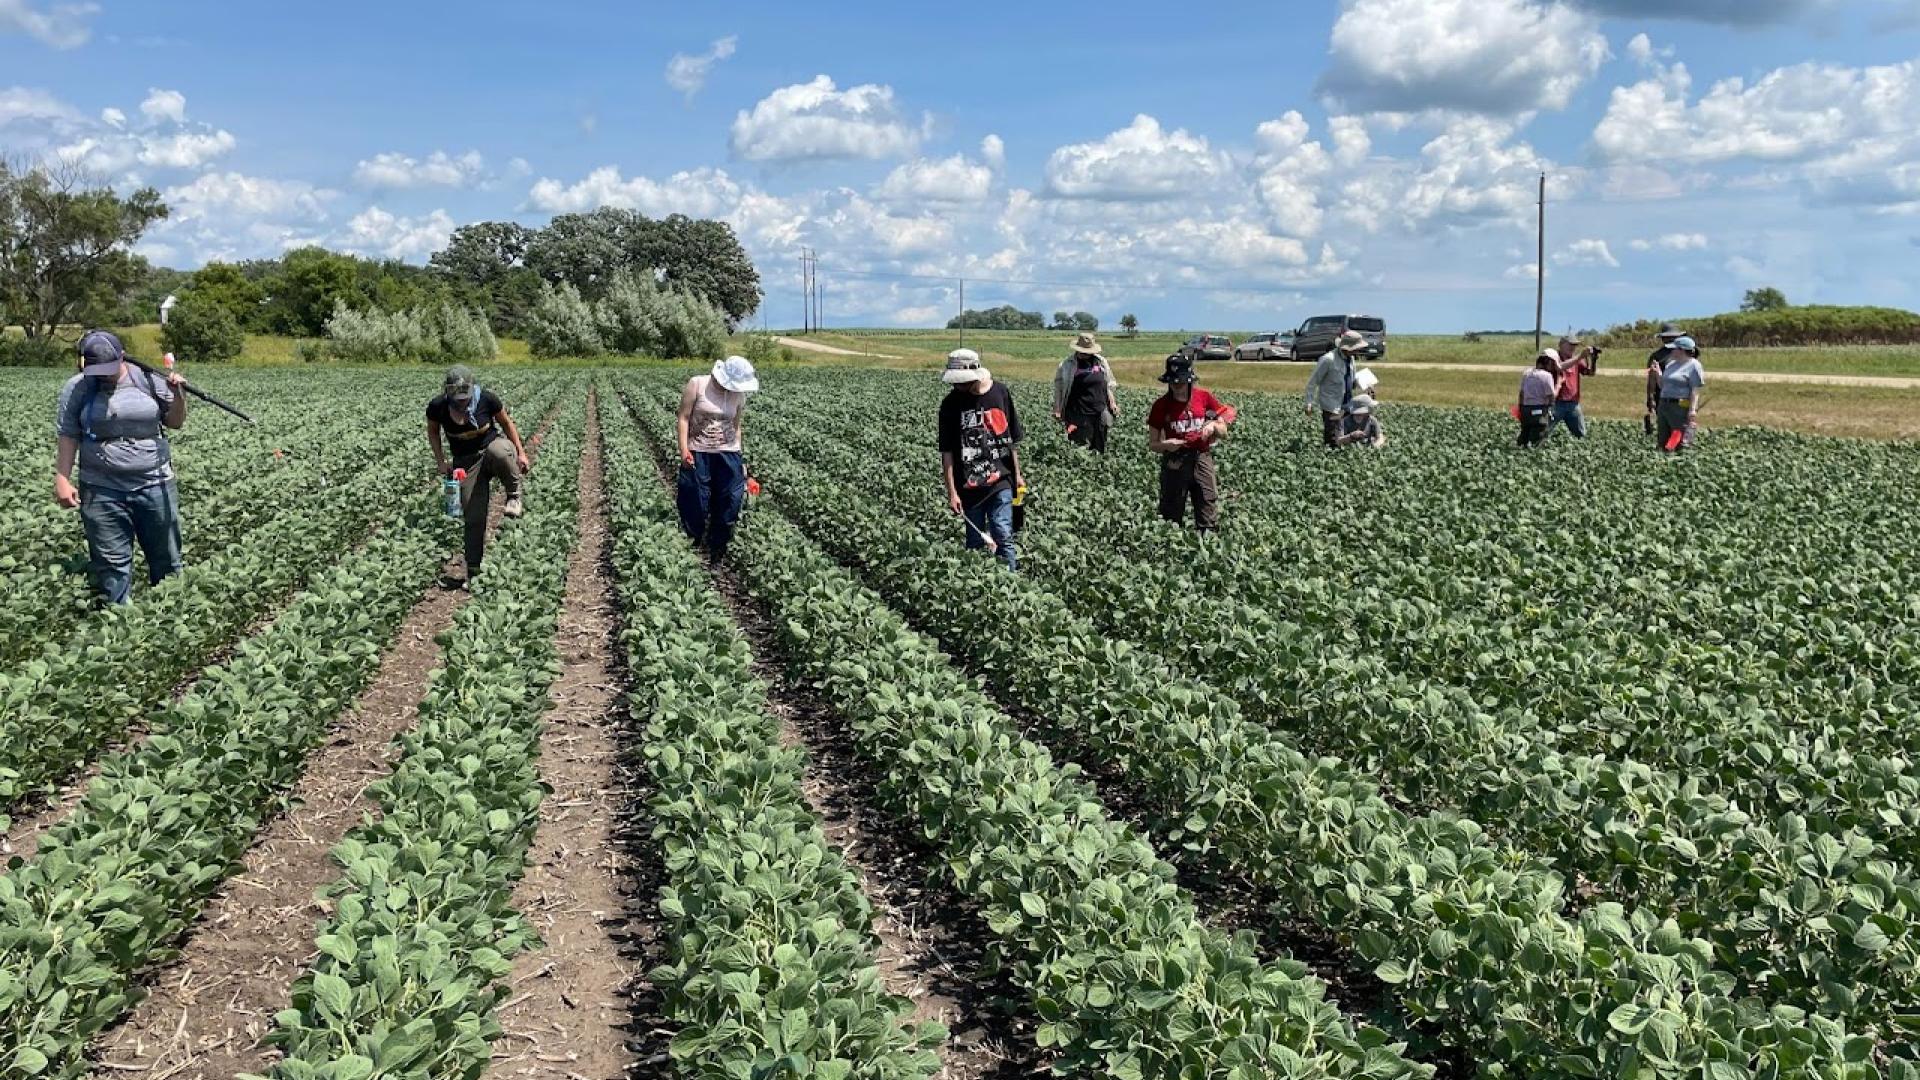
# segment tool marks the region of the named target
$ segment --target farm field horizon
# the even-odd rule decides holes
[[[486,568],[465,592],[440,580],[457,546],[418,427],[435,369],[203,367],[207,387],[258,410],[258,427],[199,412],[176,443],[187,569],[112,612],[86,605],[74,522],[32,478],[0,480],[11,543],[1,606],[8,870],[0,879],[0,1022],[20,1074],[365,1075],[614,1075],[667,1062],[693,1076],[806,1062],[821,1075],[993,1077],[1048,1069],[1161,1077],[1275,1064],[1323,1076],[1556,1075],[1574,1059],[1659,1075],[1912,1076],[1920,782],[1910,774],[1915,572],[1901,554],[1920,502],[1920,446],[1713,429],[1686,455],[1662,458],[1633,425],[1601,420],[1589,441],[1517,451],[1505,416],[1385,400],[1385,449],[1321,451],[1293,395],[1221,389],[1243,416],[1219,451],[1222,528],[1202,537],[1155,518],[1154,463],[1125,431],[1104,459],[1069,445],[1045,414],[1046,383],[1014,377],[1029,501],[1017,575],[970,551],[940,492],[932,423],[944,388],[932,372],[767,364],[749,406],[745,458],[758,483],[727,561],[711,566],[681,535],[673,506],[674,412],[688,366],[501,364],[478,374],[517,414],[534,454],[523,519],[497,521]],[[46,372],[0,371],[13,430],[36,429]],[[1153,394],[1125,386],[1122,424],[1137,422]],[[35,982],[47,954],[70,974]],[[1653,520],[1688,522],[1648,544]]]

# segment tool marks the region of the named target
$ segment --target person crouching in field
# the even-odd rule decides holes
[[[1537,357],[1535,366],[1524,374],[1520,384],[1518,403],[1518,415],[1521,425],[1518,441],[1520,447],[1534,447],[1544,443],[1550,428],[1551,412],[1558,390],[1559,355],[1554,349],[1543,349]]]
[[[747,493],[747,476],[743,461],[744,410],[747,396],[760,387],[753,365],[743,357],[731,356],[715,363],[709,374],[690,378],[684,387],[677,418],[677,434],[681,465],[677,480],[677,506],[683,529],[696,546],[703,545],[713,563],[725,559]]]
[[[1218,484],[1212,449],[1225,435],[1236,418],[1236,409],[1196,386],[1197,379],[1191,358],[1177,354],[1166,357],[1164,373],[1158,379],[1169,388],[1153,405],[1147,418],[1149,450],[1161,455],[1159,512],[1162,517],[1177,524],[1183,523],[1188,502],[1192,503],[1196,529],[1204,533],[1216,529],[1218,520]]]
[[[1063,424],[1070,442],[1087,447],[1095,453],[1105,454],[1110,427],[1118,415],[1113,373],[1093,333],[1080,333],[1073,342],[1071,355],[1059,365],[1054,376],[1052,416]]]
[[[121,341],[111,333],[93,330],[79,340],[78,373],[67,380],[59,393],[56,421],[55,501],[64,508],[79,509],[89,551],[90,576],[98,597],[110,605],[130,602],[134,543],[138,543],[148,562],[150,584],[156,584],[181,567],[181,542],[177,492],[166,429],[179,430],[185,422],[185,395],[178,390],[184,381],[177,372],[160,379],[127,363]],[[79,488],[68,479],[77,461]]]
[[[492,479],[499,478],[507,494],[502,514],[511,519],[522,515],[523,477],[531,465],[518,430],[498,395],[477,385],[471,370],[462,364],[449,368],[441,392],[426,407],[427,434],[440,474],[447,477],[461,471],[460,492],[464,529],[464,556],[468,582],[479,573],[484,558]]]
[[[1374,413],[1377,402],[1369,395],[1362,394],[1354,396],[1348,404],[1343,424],[1343,432],[1336,441],[1336,446],[1342,448],[1354,445],[1363,445],[1374,449],[1386,446],[1386,438]]]
[[[1009,570],[1018,570],[1013,523],[1013,492],[1025,487],[1017,447],[1024,433],[1012,396],[1006,387],[995,382],[973,349],[957,349],[950,353],[941,379],[951,388],[939,407],[936,443],[941,454],[943,481],[950,509],[963,518],[967,548],[997,554]]]

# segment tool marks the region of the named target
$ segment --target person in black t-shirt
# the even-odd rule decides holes
[[[1073,352],[1055,371],[1053,394],[1053,418],[1064,425],[1070,442],[1087,447],[1096,453],[1105,453],[1109,431],[1118,414],[1113,372],[1093,334],[1081,332],[1073,342]]]
[[[470,368],[456,364],[447,374],[442,393],[426,406],[427,434],[440,473],[445,477],[464,469],[460,487],[463,512],[465,561],[468,580],[478,573],[484,556],[491,480],[499,477],[507,491],[503,514],[510,519],[522,516],[522,478],[531,465],[519,432],[499,396],[476,385]]]
[[[968,549],[984,549],[999,555],[1009,570],[1017,569],[1012,506],[1015,489],[1025,487],[1016,447],[1024,433],[1010,392],[993,381],[974,350],[960,349],[950,353],[943,379],[952,388],[941,404],[938,421],[938,446],[942,456],[943,478],[951,510],[964,518]]]

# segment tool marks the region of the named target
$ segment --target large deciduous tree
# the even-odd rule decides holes
[[[1758,312],[1782,310],[1790,306],[1782,290],[1772,287],[1763,287],[1749,290],[1745,293],[1740,310],[1747,312]]]
[[[151,224],[167,217],[167,208],[153,188],[142,188],[124,199],[87,172],[71,165],[0,162],[0,315],[23,328],[28,339],[50,338],[59,328],[90,313],[113,308],[144,279],[147,263],[130,250]]]
[[[757,309],[762,296],[757,272],[729,225],[723,222],[673,215],[657,221],[632,210],[606,207],[588,213],[559,215],[527,241],[523,263],[549,284],[571,284],[587,299],[603,297],[619,275],[650,276],[660,283],[688,292],[718,308],[731,324],[737,324]]]

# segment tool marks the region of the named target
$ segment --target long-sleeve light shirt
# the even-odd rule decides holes
[[[1343,412],[1350,395],[1352,375],[1350,360],[1337,348],[1326,352],[1319,360],[1308,382],[1305,393],[1307,404],[1324,412],[1333,413]]]
[[[1548,406],[1554,402],[1557,390],[1556,380],[1552,372],[1535,366],[1524,374],[1520,385],[1519,404],[1523,407]]]

